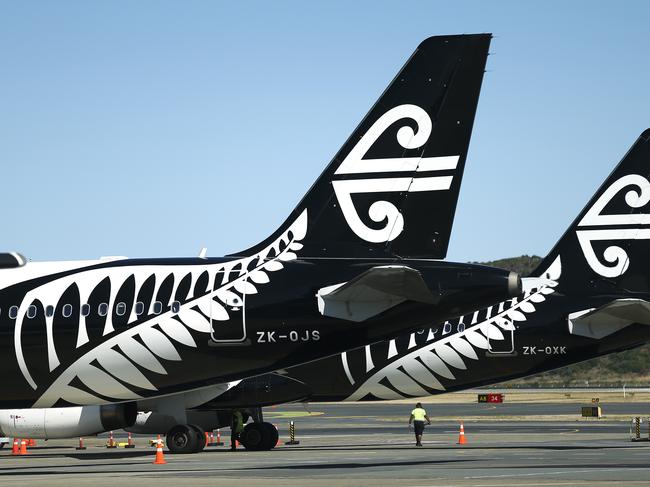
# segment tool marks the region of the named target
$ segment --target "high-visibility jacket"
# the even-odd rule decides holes
[[[414,408],[411,413],[415,421],[425,421],[426,411],[422,408]]]
[[[234,432],[239,433],[243,431],[244,427],[243,420],[243,416],[241,412],[237,410],[233,412],[233,428]]]

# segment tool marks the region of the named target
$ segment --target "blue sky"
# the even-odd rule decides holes
[[[0,156],[2,160],[2,249],[17,250],[35,260],[94,258],[104,255],[155,256],[195,255],[205,245],[213,256],[247,247],[270,234],[292,209],[420,41],[429,35],[483,32],[494,33],[448,258],[463,261],[546,253],[639,134],[650,125],[650,71],[648,37],[649,2],[469,2],[293,2],[35,1],[0,3]]]

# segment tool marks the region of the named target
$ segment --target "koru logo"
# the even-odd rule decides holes
[[[608,215],[600,214],[614,197],[627,187],[633,187],[625,195],[625,203],[632,209],[642,208],[650,202],[650,182],[644,177],[635,174],[631,174],[623,177],[614,182],[598,199],[578,224],[577,237],[585,257],[592,270],[604,277],[611,278],[621,276],[629,266],[629,256],[623,248],[612,244],[604,250],[602,257],[606,263],[601,262],[593,249],[592,242],[597,241],[632,240],[650,239],[650,228],[640,228],[640,225],[650,225],[650,214],[638,213]],[[604,227],[602,226],[614,227],[606,229],[582,229],[586,227]]]
[[[397,133],[397,142],[405,149],[417,149],[423,147],[429,139],[432,129],[432,122],[426,111],[416,105],[405,104],[396,107],[383,114],[368,130],[346,157],[336,171],[335,175],[367,174],[369,173],[424,172],[456,169],[460,156],[383,158],[384,159],[363,159],[363,157],[384,131],[397,121],[403,119],[411,119],[417,123],[417,133],[409,126],[402,126]],[[368,216],[377,223],[385,221],[385,227],[378,229],[369,228],[360,218],[352,201],[352,195],[362,193],[411,192],[420,192],[449,190],[454,176],[438,176],[415,178],[406,174],[402,177],[384,177],[361,179],[337,180],[332,181],[335,193],[344,216],[351,230],[358,236],[368,242],[377,243],[392,241],[402,233],[404,226],[404,217],[393,203],[383,200],[376,201],[369,207]]]

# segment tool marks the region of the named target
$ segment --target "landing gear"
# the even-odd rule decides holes
[[[201,428],[195,425],[176,425],[168,432],[166,437],[168,449],[172,453],[187,454],[201,452],[205,446],[205,434]]]
[[[279,434],[277,429],[272,423],[263,422],[262,425],[267,431],[265,437],[264,450],[269,450],[273,449],[276,445],[279,438]]]
[[[198,453],[202,451],[205,447],[205,431],[200,427],[196,425],[190,424],[189,427],[193,430],[196,437],[196,447],[193,453]]]
[[[240,435],[240,441],[247,450],[257,451],[270,450],[277,444],[278,438],[278,432],[273,424],[265,422],[261,422],[257,423],[248,423]]]

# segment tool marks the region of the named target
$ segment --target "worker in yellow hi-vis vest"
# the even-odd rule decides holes
[[[236,450],[237,441],[240,441],[240,436],[244,428],[244,421],[242,412],[238,410],[234,410],[232,415],[231,430],[231,449],[232,451]]]
[[[421,448],[422,444],[421,441],[424,430],[425,422],[430,425],[431,423],[426,411],[422,408],[422,404],[418,402],[413,410],[412,410],[409,421],[409,426],[414,423],[416,442],[416,446]]]

